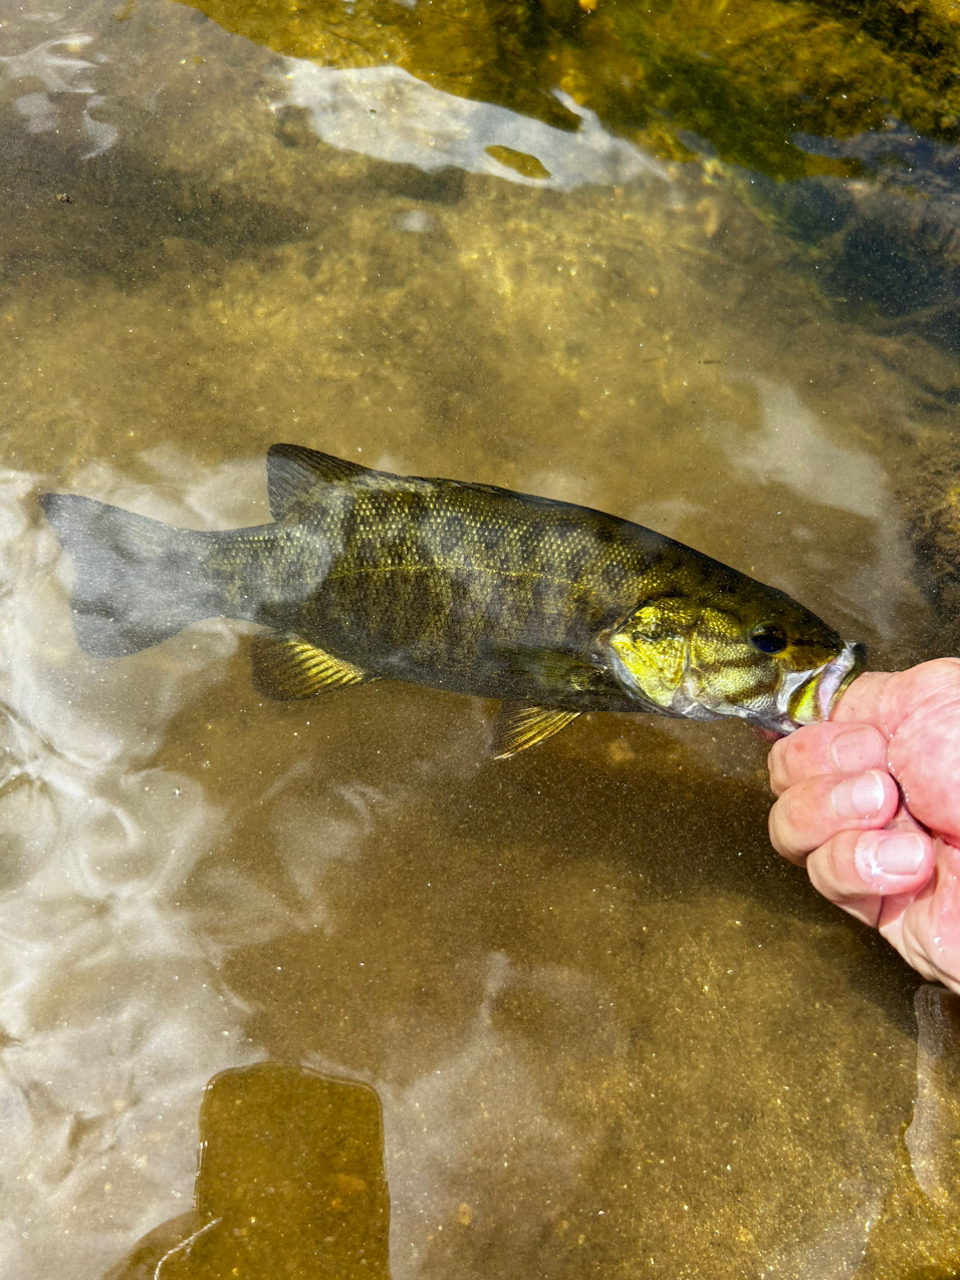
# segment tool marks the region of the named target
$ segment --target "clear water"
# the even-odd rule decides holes
[[[49,487],[82,493],[184,526],[219,529],[266,520],[264,452],[285,439],[398,472],[475,479],[589,504],[653,526],[796,596],[890,667],[949,651],[957,641],[922,593],[910,535],[948,506],[960,376],[940,297],[871,308],[847,285],[876,280],[890,239],[835,255],[783,205],[784,191],[714,162],[658,158],[568,99],[579,133],[427,87],[391,67],[355,73],[282,58],[178,4],[0,9],[0,230],[2,857],[0,864],[0,1275],[23,1280],[326,1274],[319,1222],[386,1173],[392,1277],[770,1276],[795,1280],[950,1275],[960,1259],[951,1144],[934,1141],[957,1111],[955,1006],[923,990],[920,1084],[914,974],[877,938],[824,903],[766,844],[765,748],[747,729],[596,715],[510,763],[486,758],[491,705],[385,682],[295,705],[262,703],[250,686],[243,626],[213,620],[128,660],[96,662],[77,651],[67,609],[70,570],[34,501]],[[209,1106],[204,1151],[228,1153],[194,1196],[201,1097],[216,1073],[266,1062],[302,1070],[226,1077],[250,1083],[234,1110]],[[309,1101],[317,1074],[375,1090],[383,1124],[363,1129]],[[317,1200],[303,1195],[305,1151],[327,1150],[324,1125],[344,1124],[345,1165]],[[903,229],[909,202],[875,182],[837,179],[835,194]],[[382,1206],[349,1218],[357,1250],[372,1245]],[[254,1188],[275,1184],[286,1168],[282,1209]],[[268,1153],[251,1134],[282,1133]]]

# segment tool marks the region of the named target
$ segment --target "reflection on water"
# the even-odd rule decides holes
[[[872,131],[884,132],[901,120],[930,137],[956,142],[960,105],[956,14],[935,0],[916,0],[908,12],[896,4],[841,4],[828,7],[800,0],[785,6],[773,0],[749,0],[733,9],[696,0],[665,0],[654,6],[586,0],[544,0],[540,5],[478,0],[466,9],[459,3],[367,0],[321,0],[295,8],[275,0],[190,0],[194,6],[224,26],[280,53],[336,66],[377,67],[389,62],[458,97],[502,104],[523,115],[568,127],[572,124],[552,94],[557,86],[597,112],[607,126],[674,156],[706,151],[780,178],[827,173],[858,174],[859,164],[820,158],[824,142]]]
[[[290,89],[279,105],[305,108],[316,134],[331,145],[431,171],[450,166],[537,186],[567,189],[592,183],[611,184],[627,182],[646,174],[670,182],[665,170],[638,148],[605,132],[594,113],[579,107],[568,95],[555,90],[556,98],[582,123],[575,133],[566,132],[499,107],[441,93],[394,66],[347,70],[319,67],[313,63],[291,58],[285,60]],[[504,150],[535,159],[538,167],[529,175],[517,162],[506,164],[496,156]]]
[[[871,530],[873,563],[861,570],[861,580],[850,586],[861,599],[872,598],[875,626],[885,635],[897,629],[896,604],[880,584],[909,580],[912,567],[905,543],[903,524],[890,504],[885,469],[879,461],[865,456],[861,449],[836,443],[825,434],[814,413],[802,402],[794,386],[774,384],[761,377],[757,385],[762,413],[762,428],[747,438],[727,439],[727,453],[743,472],[754,475],[764,484],[779,483],[803,498],[864,519]]]
[[[90,95],[84,103],[80,123],[82,132],[92,147],[83,153],[81,158],[89,159],[107,150],[118,138],[117,126],[92,118],[89,109],[98,107],[104,100],[89,81],[89,74],[97,70],[96,63],[67,55],[77,52],[92,42],[92,37],[85,35],[71,35],[64,38],[45,41],[15,55],[0,56],[0,78],[15,86],[39,81],[45,87],[43,92],[26,92],[13,99],[13,108],[23,117],[24,127],[31,134],[57,130],[61,121],[58,102],[65,95]]]
[[[937,458],[937,528],[948,527],[959,370],[937,335],[856,325],[810,284],[813,267],[717,166],[664,165],[667,182],[585,114],[563,148],[548,128],[459,108],[454,130],[477,130],[442,168],[338,138],[289,106],[291,66],[182,7],[149,0],[124,15],[101,3],[11,19],[0,31],[4,203],[0,204],[0,365],[5,433],[0,495],[2,862],[0,869],[0,1175],[6,1188],[0,1272],[25,1279],[98,1280],[164,1222],[160,1256],[190,1236],[197,1110],[211,1076],[270,1060],[365,1082],[381,1096],[394,1277],[636,1274],[889,1278],[956,1267],[951,1167],[922,1136],[954,1091],[922,1001],[919,1078],[912,976],[877,938],[829,908],[765,843],[764,751],[745,728],[597,716],[513,763],[487,760],[488,708],[456,696],[384,683],[298,705],[262,704],[250,685],[245,628],[212,621],[121,662],[96,662],[77,651],[69,621],[70,568],[34,503],[49,488],[81,492],[187,528],[227,528],[266,520],[262,455],[283,438],[403,474],[456,475],[589,504],[653,526],[786,591],[871,648],[876,665],[908,663],[956,644],[955,619],[935,619],[915,581],[905,534],[927,494],[916,442]],[[83,113],[119,129],[114,145],[94,156]],[[60,88],[46,84],[50,57],[86,61]],[[11,76],[9,62],[43,46],[48,60],[32,76]],[[525,154],[559,179],[521,181]],[[48,95],[35,117],[16,106],[28,94]],[[367,88],[340,105],[355,123]],[[54,111],[56,129],[28,128]]]

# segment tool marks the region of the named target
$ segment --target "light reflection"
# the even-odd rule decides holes
[[[388,1174],[393,1191],[392,1250],[394,1280],[412,1280],[443,1243],[443,1233],[470,1224],[483,1235],[491,1229],[495,1212],[490,1203],[492,1186],[497,1200],[513,1208],[496,1228],[509,1231],[514,1247],[522,1251],[569,1200],[602,1138],[603,1116],[595,1115],[592,1123],[572,1123],[561,1101],[552,1095],[529,1059],[523,1037],[496,1006],[512,996],[533,994],[547,1008],[566,1005],[571,986],[590,989],[589,978],[557,967],[529,970],[515,967],[505,953],[489,954],[479,1008],[464,1028],[456,1050],[432,1064],[405,1088],[377,1083],[384,1105]],[[524,1208],[532,1202],[540,1205],[540,1214],[532,1218]],[[561,1044],[553,1046],[562,1053],[569,1047]]]
[[[45,41],[19,53],[0,56],[0,83],[5,80],[15,85],[21,82],[32,83],[38,80],[45,86],[46,92],[28,92],[16,98],[13,105],[21,116],[29,133],[56,131],[61,118],[55,96],[66,94],[90,95],[82,110],[81,129],[92,147],[80,156],[85,160],[100,155],[111,147],[119,138],[119,130],[115,125],[92,117],[89,109],[101,106],[107,100],[88,82],[87,74],[97,71],[97,63],[63,54],[74,54],[93,42],[93,37],[82,34],[72,34]],[[31,15],[36,20],[58,20],[58,14]]]
[[[667,170],[636,146],[605,131],[596,115],[560,90],[553,91],[559,102],[582,121],[577,132],[566,132],[496,105],[457,97],[434,88],[396,66],[344,69],[321,67],[309,61],[285,57],[287,95],[276,106],[299,106],[308,112],[314,132],[330,145],[392,162],[411,164],[430,172],[450,165],[526,185],[567,190],[591,183],[606,185],[622,184],[642,177],[657,179],[670,187]],[[497,159],[490,149],[502,148],[536,160],[546,173],[537,178]]]
[[[876,584],[900,581],[908,592],[913,566],[902,522],[893,503],[889,475],[879,459],[846,439],[841,445],[827,433],[824,422],[805,404],[797,388],[761,377],[753,379],[759,397],[762,426],[759,430],[732,433],[727,423],[721,437],[726,451],[739,468],[765,484],[780,483],[807,502],[819,504],[864,520],[860,565],[853,570],[853,581],[843,583],[843,590],[864,603],[863,611],[878,635],[890,640],[896,635],[902,604]],[[787,573],[780,585],[792,589]],[[796,528],[793,537],[802,539],[804,530]],[[807,536],[811,542],[817,537],[811,530]],[[923,608],[918,591],[917,608]],[[832,588],[840,596],[839,583]]]
[[[48,1273],[62,1275],[63,1232],[82,1210],[81,1246],[95,1258],[99,1231],[121,1242],[174,1211],[190,1183],[191,1157],[181,1119],[213,1070],[257,1057],[239,1031],[243,1009],[220,985],[203,941],[177,907],[177,897],[224,816],[194,779],[147,763],[170,717],[191,691],[212,678],[237,641],[225,627],[209,628],[178,662],[155,661],[128,677],[88,663],[75,649],[64,614],[65,595],[49,579],[54,553],[47,531],[33,524],[27,496],[35,477],[7,472],[0,487],[3,574],[2,631],[4,787],[0,831],[5,854],[0,910],[0,1029],[0,1111],[6,1118],[0,1175],[7,1189],[5,1209],[25,1231],[0,1238],[0,1272],[27,1275],[46,1264]]]

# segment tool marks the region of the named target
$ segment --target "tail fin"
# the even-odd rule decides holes
[[[39,501],[60,542],[75,560],[75,579],[72,597],[72,619],[78,644],[86,653],[100,657],[122,656],[155,644],[193,623],[219,612],[217,594],[206,567],[211,535],[176,528],[81,496],[49,493],[41,495]]]

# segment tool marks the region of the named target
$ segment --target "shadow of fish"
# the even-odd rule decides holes
[[[776,734],[828,716],[835,700],[863,666],[863,652],[791,598],[656,532],[596,510],[481,484],[390,475],[298,446],[279,444],[269,449],[267,471],[271,525],[220,532],[184,531],[78,495],[44,494],[39,498],[48,520],[77,564],[71,611],[78,644],[91,656],[116,657],[143,649],[210,615],[250,620],[269,629],[252,642],[253,680],[259,693],[278,699],[306,698],[330,689],[386,678],[503,700],[492,749],[502,759],[550,736],[585,711],[640,711],[706,720],[735,715]]]

